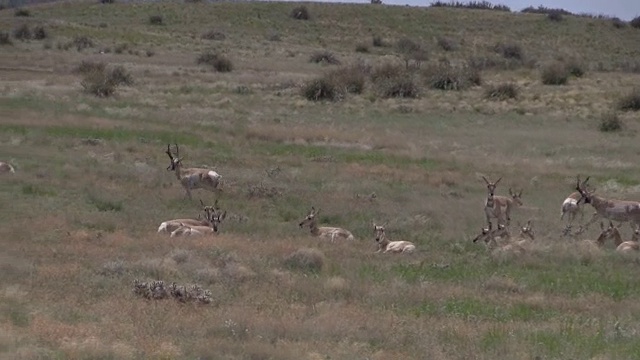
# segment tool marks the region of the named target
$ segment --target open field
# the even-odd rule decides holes
[[[16,16],[13,9],[0,10],[0,31],[10,33],[12,44],[0,45],[0,160],[15,165],[16,174],[0,174],[0,359],[627,359],[640,358],[640,254],[622,257],[608,243],[603,249],[588,243],[599,235],[599,223],[575,239],[561,236],[560,205],[575,188],[575,175],[588,176],[601,196],[640,200],[639,112],[617,110],[618,102],[640,82],[640,29],[613,26],[609,20],[572,17],[554,23],[542,15],[441,8],[422,8],[305,3],[312,19],[294,20],[290,15],[296,3],[192,3],[102,4],[80,1],[29,6],[30,16]],[[427,59],[402,73],[418,87],[416,98],[386,97],[368,74],[363,92],[341,94],[336,101],[308,101],[301,93],[307,82],[354,63],[372,71],[384,64],[406,67],[393,44],[405,36],[426,48]],[[167,170],[166,143],[178,143],[186,166],[209,166],[224,177],[220,206],[228,212],[217,237],[171,238],[155,231],[163,220],[196,216],[201,205],[215,201],[214,193],[194,189],[191,202],[173,174]],[[522,189],[524,205],[513,212],[512,232],[517,235],[517,223],[532,219],[537,238],[524,255],[492,252],[470,241],[485,224],[483,208],[486,192],[482,177],[503,178],[496,193]],[[213,292],[211,305],[143,300],[131,292],[134,279],[199,284]],[[97,97],[84,91],[77,69],[83,60],[124,67],[134,84],[117,87],[113,96]],[[474,58],[483,81],[456,91],[429,88],[431,67],[467,65]],[[319,224],[344,227],[355,235],[356,241],[333,243],[316,239],[298,225],[313,205],[320,209]],[[419,250],[411,255],[376,254],[372,222],[384,223],[390,239],[413,241]],[[577,61],[585,73],[560,86],[542,85],[540,72],[553,61]],[[195,61],[206,50],[230,59],[234,70],[222,73]],[[514,83],[519,95],[499,102],[486,97],[488,87]],[[25,24],[46,29],[44,39],[16,40],[14,30]],[[342,65],[318,64],[308,61],[316,51],[330,51]],[[614,111],[623,127],[618,131],[601,131],[601,120]],[[494,51],[498,43],[518,45],[521,55],[506,59]],[[297,265],[286,259],[297,250],[320,267]],[[80,36],[89,38],[90,46],[77,51]],[[221,34],[214,40],[200,37],[209,30]],[[625,241],[632,236],[627,225],[620,228]],[[456,46],[448,50],[437,44],[445,39]],[[153,15],[161,16],[161,25],[150,24]],[[377,36],[385,46],[371,45]],[[587,206],[585,220],[594,212]]]

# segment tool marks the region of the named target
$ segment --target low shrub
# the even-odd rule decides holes
[[[346,66],[329,73],[328,76],[336,87],[340,88],[340,92],[357,94],[361,94],[364,90],[366,82],[366,77],[369,71],[369,70],[364,64],[354,64],[356,65]]]
[[[548,19],[553,22],[560,22],[564,20],[564,18],[561,12],[555,11],[553,11],[549,13],[548,12],[547,17]]]
[[[547,65],[542,69],[541,75],[542,83],[546,85],[564,85],[568,83],[568,79],[570,74],[568,68],[564,63],[558,62],[554,62]]]
[[[30,11],[27,9],[21,8],[19,8],[15,10],[14,15],[17,17],[30,17],[31,15]]]
[[[222,32],[217,30],[209,30],[201,35],[202,40],[203,39],[210,40],[224,40],[226,39],[226,35]]]
[[[48,38],[48,33],[44,27],[42,26],[36,26],[33,31],[33,39],[38,40],[42,40]]]
[[[131,76],[122,66],[118,66],[109,71],[103,63],[96,63],[96,65],[90,66],[85,69],[86,72],[82,73],[83,79],[82,77],[81,85],[85,92],[100,97],[108,97],[114,94],[117,88],[117,87],[130,85],[134,82]]]
[[[205,52],[198,57],[196,61],[197,64],[204,64],[212,66],[216,71],[221,72],[231,72],[233,69],[233,63],[229,59],[222,55],[212,52]]]
[[[613,132],[618,131],[622,129],[622,123],[618,116],[615,112],[611,112],[606,114],[601,118],[599,126],[599,130],[603,132]]]
[[[625,111],[640,111],[640,87],[636,87],[631,92],[619,99],[618,104],[618,109]]]
[[[613,26],[618,29],[625,28],[627,25],[628,24],[624,21],[616,17],[615,17],[611,19],[611,21]]]
[[[317,51],[312,54],[309,61],[313,63],[322,63],[327,64],[338,65],[341,63],[340,62],[334,54],[330,52],[326,51]]]
[[[355,48],[355,51],[361,53],[367,53],[369,52],[369,48],[367,44],[363,43],[359,43],[361,44],[357,44]]]
[[[385,98],[417,98],[419,95],[419,87],[413,76],[409,72],[405,72],[396,77],[386,79],[376,82],[375,85],[379,95]]]
[[[583,63],[579,60],[576,58],[569,58],[565,63],[566,68],[570,75],[571,75],[577,78],[584,76],[585,72],[585,67]]]
[[[499,100],[503,101],[504,100],[517,98],[519,93],[519,89],[516,84],[510,83],[501,83],[503,84],[493,85],[487,88],[485,92],[485,98],[492,100]]]
[[[637,16],[629,22],[630,26],[637,29],[640,29],[640,16]]]
[[[9,34],[6,32],[0,31],[0,45],[12,45],[13,43],[10,38]]]
[[[71,46],[75,46],[78,51],[81,51],[87,48],[90,48],[95,46],[95,45],[92,39],[86,36],[77,36],[69,43]]]
[[[449,38],[445,37],[438,37],[437,41],[437,45],[443,50],[449,52],[449,51],[453,51],[457,49],[457,45],[455,41]]]
[[[520,45],[516,44],[507,44],[499,43],[494,46],[494,51],[502,55],[506,59],[524,60],[524,53]]]
[[[314,101],[321,101],[325,100],[334,101],[339,99],[341,94],[339,90],[331,78],[325,76],[310,80],[305,83],[302,88],[302,92],[303,96],[309,100]]]
[[[164,25],[164,21],[162,16],[160,15],[153,15],[149,16],[149,23],[152,25]]]
[[[292,9],[291,14],[290,14],[292,18],[299,20],[308,20],[310,19],[310,15],[308,10],[306,6],[302,5],[303,6],[299,6]]]
[[[372,40],[372,45],[375,47],[383,47],[387,46],[387,45],[382,37],[378,35],[373,35]]]
[[[32,39],[32,33],[28,25],[26,24],[22,24],[14,29],[13,32],[13,37],[18,40],[24,41]]]
[[[122,66],[116,66],[111,70],[110,77],[113,82],[119,85],[126,86],[132,86],[134,83],[132,75]]]
[[[311,248],[301,248],[288,255],[284,260],[285,266],[291,269],[315,273],[322,271],[324,266],[325,258],[324,254],[320,250]]]
[[[106,64],[103,62],[96,62],[88,60],[84,60],[77,66],[72,70],[73,73],[82,75],[91,73],[96,72],[104,72],[106,69]]]
[[[423,73],[428,86],[434,89],[445,90],[463,90],[472,86],[481,84],[481,75],[479,69],[469,65],[459,66],[455,66],[445,61],[441,62],[441,63],[428,67]]]

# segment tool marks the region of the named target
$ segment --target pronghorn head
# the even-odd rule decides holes
[[[169,156],[171,163],[167,168],[168,171],[175,171],[181,164],[182,158],[179,157],[179,148],[177,144],[175,144],[176,149],[175,158],[170,148],[170,144],[168,144],[167,147],[166,154]]]
[[[511,188],[509,188],[509,193],[513,200],[518,206],[522,206],[523,204],[521,197],[523,191],[522,189],[518,192],[513,192]]]
[[[590,191],[587,188],[587,183],[590,177],[587,177],[584,181],[580,182],[580,178],[578,174],[577,179],[577,181],[576,190],[580,193],[581,197],[578,201],[578,205],[582,201],[585,203],[591,203],[592,194],[595,192],[595,189]]]
[[[214,233],[218,233],[218,228],[221,222],[225,219],[226,215],[226,211],[225,211],[221,214],[218,212],[214,212],[210,215],[209,220],[211,222]]]
[[[604,222],[600,222],[601,232],[599,238],[602,242],[603,241],[607,239],[611,239],[617,236],[619,236],[619,232],[617,227],[614,225],[612,221],[609,221],[609,226],[607,227],[602,223]]]
[[[634,232],[632,236],[631,241],[639,242],[640,240],[640,226],[636,225]]]
[[[525,226],[520,226],[520,236],[523,237],[527,237],[534,241],[535,237],[535,234],[532,228],[531,221],[532,220],[528,220]]]
[[[494,196],[495,190],[498,183],[500,182],[501,178],[501,177],[497,180],[494,182],[490,182],[486,177],[482,176],[483,180],[486,182],[489,195],[492,196]]]
[[[373,224],[373,228],[376,242],[379,242],[384,239],[385,235],[385,227],[382,225],[376,225],[374,222]]]
[[[219,212],[220,208],[218,204],[218,200],[217,198],[213,206],[208,205],[210,206],[205,205],[203,201],[200,198],[200,202],[203,208],[203,212],[204,212],[206,217],[204,218],[208,219],[212,216],[210,215]]]
[[[473,241],[474,243],[478,241],[478,240],[482,240],[487,243],[487,239],[489,235],[491,232],[491,228],[489,227],[485,228],[482,228],[481,233],[474,238]]]
[[[311,210],[307,216],[299,223],[299,227],[301,228],[305,226],[310,226],[315,222],[315,218],[319,211],[320,210],[316,211],[315,207],[312,207]]]

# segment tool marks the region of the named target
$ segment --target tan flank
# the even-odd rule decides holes
[[[504,223],[509,227],[511,218],[510,216],[512,209],[523,205],[521,198],[522,190],[516,193],[509,188],[510,197],[504,196],[493,196],[494,206],[494,213],[492,213],[492,217],[496,218],[500,223]]]
[[[316,211],[314,207],[312,207],[310,212],[299,224],[300,228],[308,226],[312,235],[315,236],[333,241],[337,239],[353,240],[355,239],[352,233],[346,229],[335,227],[317,227],[317,221],[316,217],[320,210]]]
[[[640,225],[640,202],[634,201],[608,199],[594,195],[595,189],[590,191],[586,187],[589,177],[588,177],[581,183],[578,175],[576,189],[581,195],[579,202],[583,201],[588,204],[591,204],[596,211],[590,221],[584,227],[585,229],[599,218],[607,219],[611,221],[629,222],[633,229]]]
[[[8,163],[0,161],[0,174],[9,173],[15,173],[15,170],[13,166]]]
[[[620,253],[626,253],[635,252],[640,250],[640,227],[636,227],[636,228],[633,233],[631,240],[629,241],[624,242],[617,246],[616,251]]]
[[[171,162],[167,170],[174,171],[177,178],[186,191],[186,195],[191,199],[191,190],[198,189],[204,189],[216,192],[221,192],[222,182],[222,178],[220,174],[212,170],[201,168],[182,168],[182,158],[179,157],[179,149],[176,143],[176,152],[174,157],[168,144],[166,153],[170,157]]]
[[[581,221],[584,217],[584,210],[582,206],[582,202],[578,201],[581,199],[581,194],[577,191],[572,193],[563,201],[561,209],[561,215],[560,219],[563,220],[566,214],[568,222],[570,226],[575,219],[578,213],[582,214],[581,215]]]
[[[375,239],[378,245],[378,249],[376,253],[382,252],[385,253],[389,252],[394,253],[411,253],[415,251],[416,247],[412,242],[406,241],[389,241],[386,237],[385,230],[384,226],[379,226],[374,223],[373,225],[374,229]]]

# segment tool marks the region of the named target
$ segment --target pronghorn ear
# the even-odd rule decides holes
[[[509,193],[512,197],[514,194],[512,190],[512,188],[509,188]]]
[[[225,210],[219,218],[220,221],[224,220],[226,217],[227,211]]]
[[[199,199],[202,206],[204,207],[205,206],[204,202],[200,199]]]

